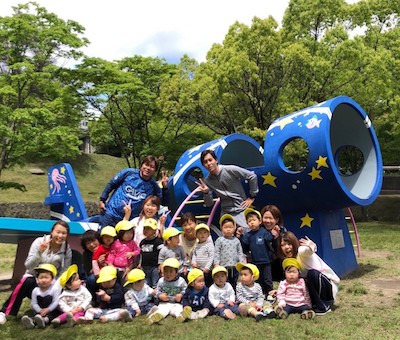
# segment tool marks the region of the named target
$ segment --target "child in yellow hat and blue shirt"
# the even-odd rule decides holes
[[[175,258],[168,258],[163,263],[163,277],[161,277],[157,285],[156,295],[159,301],[159,305],[154,307],[149,311],[147,321],[148,324],[157,323],[169,315],[173,316],[180,322],[182,322],[189,318],[191,311],[191,307],[183,309],[182,298],[187,286],[185,279],[179,275],[178,271],[180,266],[179,261]]]
[[[125,305],[130,315],[130,319],[139,315],[148,313],[154,305],[153,298],[155,294],[155,290],[150,287],[145,281],[145,274],[143,270],[136,268],[129,272],[126,281],[124,285],[127,289],[124,295]]]
[[[191,313],[189,319],[193,320],[197,319],[204,318],[210,313],[211,307],[209,300],[208,293],[208,288],[205,284],[205,279],[203,271],[197,268],[194,268],[189,271],[188,276],[188,285],[183,296],[183,303],[184,309],[189,310],[190,307]]]
[[[121,285],[117,281],[117,269],[111,266],[106,266],[101,269],[98,278],[96,282],[100,284],[100,288],[96,293],[99,305],[99,307],[93,307],[88,309],[85,313],[84,317],[79,317],[75,323],[82,324],[92,323],[94,319],[99,319],[100,323],[105,323],[109,321],[116,321],[120,320],[129,321],[130,317],[128,311],[121,308],[124,302],[124,293]]]
[[[52,320],[51,324],[55,327],[59,327],[60,325],[65,324],[70,327],[75,324],[75,320],[84,315],[92,300],[92,296],[88,289],[83,285],[79,277],[77,264],[73,264],[60,276],[59,281],[60,285],[63,289],[63,290],[59,298],[59,308],[63,313],[56,318]]]
[[[61,287],[56,283],[55,278],[57,275],[57,268],[52,264],[45,263],[34,268],[36,276],[37,287],[32,290],[31,305],[36,314],[32,319],[26,315],[21,318],[21,322],[26,329],[30,329],[34,328],[36,323],[38,328],[44,328],[56,317],[60,314],[58,307],[58,302],[61,291]]]

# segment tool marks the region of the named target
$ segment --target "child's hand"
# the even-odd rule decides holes
[[[204,268],[203,271],[203,273],[208,274],[210,271],[210,269],[206,268]]]
[[[41,309],[39,313],[40,315],[44,317],[45,316],[51,312],[50,309],[46,308],[42,309]]]
[[[107,263],[105,263],[106,257],[106,256],[107,255],[104,254],[100,255],[98,259],[98,263],[103,266]]]
[[[263,311],[263,308],[262,307],[257,305],[256,307],[255,307],[257,311]]]
[[[157,293],[156,289],[153,289],[151,293],[151,295],[156,295],[156,291]]]
[[[181,302],[183,295],[180,293],[179,293],[175,295],[175,301],[179,303],[180,302]]]
[[[96,295],[100,297],[101,298],[105,296],[106,294],[106,292],[104,291],[105,290],[99,289],[100,290],[96,292]]]
[[[278,306],[284,308],[286,306],[286,302],[284,300],[280,300],[282,301],[279,301]]]
[[[273,297],[276,297],[277,291],[278,290],[272,290],[267,294]]]
[[[230,306],[234,306],[235,304],[235,302],[233,301],[228,301],[228,305]]]
[[[158,297],[159,300],[164,302],[168,302],[170,300],[167,294],[165,293],[161,293]]]
[[[134,252],[127,252],[126,255],[127,259],[130,259],[135,256]]]
[[[127,203],[123,200],[122,202],[123,206],[124,216],[124,220],[129,220],[131,215],[132,210],[131,207],[131,201],[130,199],[128,203]]]
[[[141,311],[142,310],[138,309],[136,311],[135,309],[136,315],[136,317],[141,315]]]

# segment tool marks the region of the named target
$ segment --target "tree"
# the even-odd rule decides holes
[[[69,84],[64,82],[64,69],[55,63],[63,60],[78,59],[81,55],[79,48],[87,44],[87,40],[81,36],[84,30],[82,26],[73,21],[64,21],[37,4],[33,2],[13,7],[15,13],[9,17],[0,17],[0,141],[1,145],[0,156],[0,177],[2,170],[15,164],[24,162],[32,158],[46,157],[55,160],[59,160],[63,157],[72,157],[79,154],[79,122],[82,118],[83,104]]]

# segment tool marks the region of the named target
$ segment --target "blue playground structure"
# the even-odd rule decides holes
[[[381,188],[383,173],[381,154],[376,136],[368,116],[354,100],[345,96],[340,96],[288,115],[274,121],[268,129],[263,148],[254,139],[242,134],[232,134],[189,149],[181,156],[176,165],[174,175],[169,182],[170,203],[169,208],[177,218],[180,212],[190,211],[213,226],[214,237],[219,234],[218,226],[219,208],[217,204],[212,208],[204,206],[201,193],[195,191],[197,179],[209,174],[200,161],[200,153],[206,149],[214,149],[220,164],[233,164],[252,170],[257,174],[260,190],[254,205],[258,210],[267,204],[275,204],[280,208],[284,216],[285,226],[299,237],[309,236],[317,245],[319,255],[341,276],[348,274],[358,266],[343,209],[353,206],[368,206],[378,197]],[[98,224],[88,217],[71,166],[65,163],[51,167],[48,171],[49,187],[49,195],[44,202],[50,206],[51,218],[69,221],[71,228],[71,235],[77,237],[89,229],[97,230]],[[23,256],[23,251],[27,252],[32,238],[49,232],[54,220],[36,220],[0,218],[1,242],[19,244],[17,258]],[[308,154],[302,169],[293,169],[285,165],[284,153],[289,144],[295,140],[300,140],[307,146]],[[357,171],[348,172],[341,169],[340,158],[344,151],[350,147],[361,155]]]

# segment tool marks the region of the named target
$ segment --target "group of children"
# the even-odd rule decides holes
[[[36,314],[33,318],[24,315],[21,323],[27,328],[44,327],[50,323],[54,326],[92,323],[95,318],[103,323],[118,320],[129,321],[142,314],[147,314],[147,324],[157,323],[170,314],[180,322],[202,318],[212,314],[228,319],[234,319],[239,315],[243,317],[249,316],[257,319],[285,318],[292,313],[300,313],[302,319],[312,319],[315,315],[311,308],[311,302],[304,280],[299,277],[300,264],[293,258],[285,259],[282,264],[286,279],[281,281],[277,291],[273,291],[271,270],[272,242],[279,234],[271,223],[271,228],[264,227],[262,215],[256,210],[249,208],[244,211],[250,231],[242,235],[235,235],[236,225],[232,215],[226,214],[220,218],[221,235],[214,244],[210,235],[210,228],[204,223],[197,224],[194,230],[196,238],[189,254],[182,245],[181,232],[175,228],[162,229],[151,212],[141,222],[143,239],[135,241],[135,224],[127,220],[121,220],[115,227],[104,227],[101,231],[102,243],[93,254],[92,265],[97,286],[89,291],[80,281],[77,265],[72,265],[60,277],[59,284],[55,281],[56,269],[50,264],[44,264],[35,268],[38,286],[32,293],[32,306]]]

